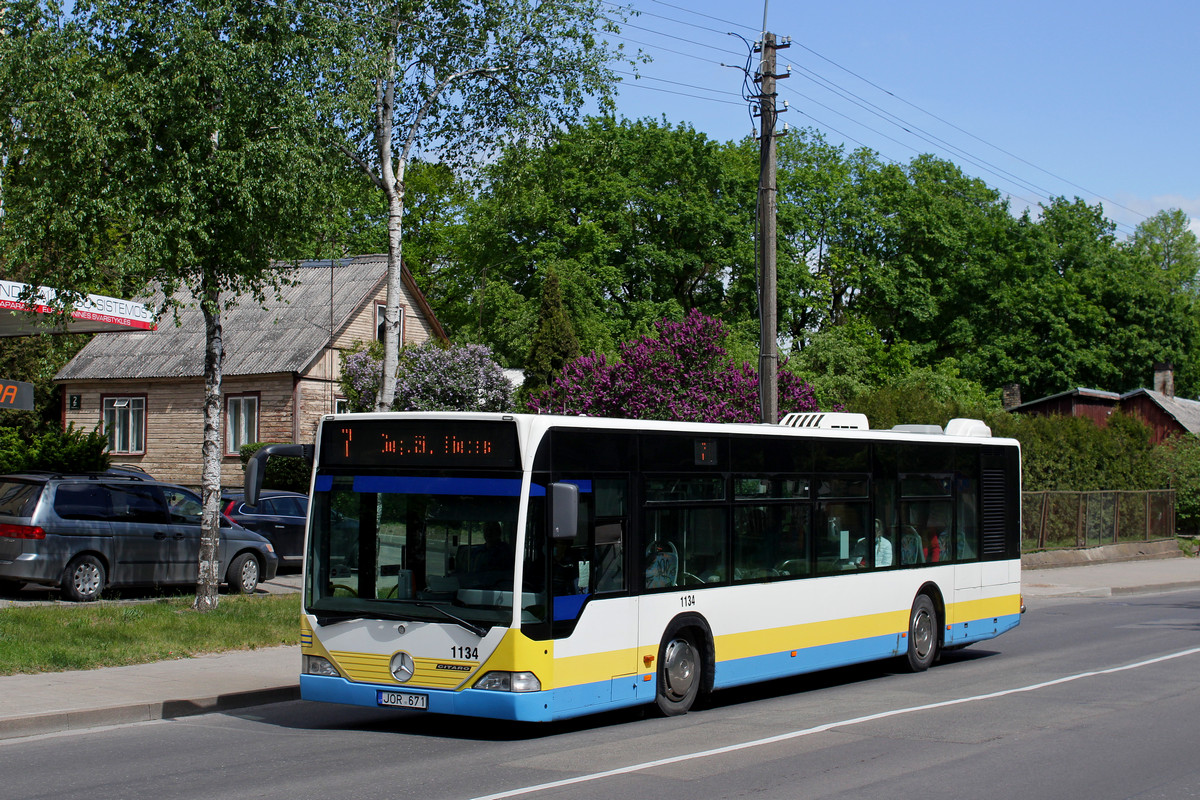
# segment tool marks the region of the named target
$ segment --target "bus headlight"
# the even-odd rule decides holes
[[[517,672],[493,671],[486,674],[477,681],[474,688],[485,690],[513,692],[528,692],[541,691],[540,680],[531,672]]]
[[[304,655],[302,665],[304,674],[334,677],[339,677],[339,674],[335,667],[327,660],[316,656]]]

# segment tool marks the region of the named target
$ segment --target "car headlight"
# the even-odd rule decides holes
[[[541,691],[540,680],[531,672],[519,672],[493,671],[486,674],[476,682],[475,689],[512,692],[528,692]]]
[[[303,658],[302,668],[304,674],[325,676],[332,677],[339,677],[339,674],[335,667],[326,659],[315,656],[305,655]]]

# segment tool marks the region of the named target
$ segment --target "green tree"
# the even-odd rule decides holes
[[[570,318],[564,305],[557,275],[552,271],[546,278],[543,288],[537,329],[534,334],[532,347],[525,366],[525,381],[521,389],[521,394],[524,399],[546,388],[566,363],[580,355],[580,347]]]
[[[607,65],[616,52],[594,31],[615,29],[612,12],[596,0],[516,0],[506,3],[472,3],[461,0],[363,0],[345,6],[320,5],[309,19],[321,56],[322,78],[315,83],[322,128],[334,135],[334,146],[364,173],[386,200],[388,269],[384,348],[384,374],[395,375],[399,347],[403,227],[408,167],[419,147],[437,151],[449,167],[469,167],[508,137],[544,131],[575,115],[589,95],[598,95],[603,103],[610,101],[616,76]],[[376,407],[381,410],[391,407],[393,383],[382,381]]]
[[[1154,361],[1172,361],[1180,367],[1177,385],[1181,391],[1195,391],[1194,349],[1197,338],[1196,299],[1179,273],[1163,269],[1138,246],[1123,245],[1116,240],[1114,224],[1104,217],[1102,207],[1059,198],[1042,208],[1040,220],[1023,214],[1008,261],[990,274],[990,303],[974,302],[965,306],[978,321],[976,347],[961,353],[964,374],[992,387],[1016,380],[1027,396],[1038,397],[1081,385],[1124,392],[1147,384]]]
[[[1171,275],[1171,283],[1189,287],[1194,291],[1198,288],[1196,282],[1200,274],[1200,242],[1191,228],[1191,221],[1186,213],[1177,208],[1161,211],[1138,225],[1133,234],[1125,244],[1128,249],[1146,258],[1164,273]]]
[[[593,117],[542,142],[518,142],[505,149],[499,160],[485,171],[489,186],[465,210],[457,289],[446,293],[459,300],[444,310],[448,324],[493,345],[510,364],[522,364],[529,352],[535,314],[512,315],[527,326],[520,331],[498,330],[476,300],[500,299],[491,287],[499,285],[530,302],[538,298],[545,276],[554,271],[561,282],[563,299],[582,349],[614,353],[618,342],[646,334],[661,317],[681,318],[688,308],[729,317],[756,316],[755,306],[728,302],[726,288],[736,270],[753,270],[753,243],[750,237],[755,181],[741,172],[736,148],[716,143],[687,126],[674,127],[652,120],[632,121]],[[502,344],[516,342],[511,351]]]
[[[200,305],[206,326],[203,468],[203,530],[196,609],[215,609],[221,448],[222,306],[244,292],[260,297],[281,279],[272,264],[293,254],[308,235],[311,217],[321,205],[315,119],[303,89],[312,79],[303,72],[307,51],[290,8],[227,0],[184,0],[166,5],[156,0],[77,2],[72,15],[49,25],[50,5],[26,3],[42,9],[42,23],[21,29],[18,43],[4,50],[8,70],[23,64],[20,91],[6,96],[8,117],[19,121],[6,148],[4,238],[7,257],[32,273],[39,283],[83,292],[112,287],[137,294],[153,284],[166,306],[185,301]],[[50,52],[45,40],[58,41],[59,53]]]

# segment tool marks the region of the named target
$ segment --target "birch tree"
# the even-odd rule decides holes
[[[9,119],[19,120],[5,144],[5,213],[0,240],[7,258],[39,282],[81,293],[115,285],[135,295],[157,288],[167,308],[178,302],[198,303],[205,319],[202,537],[195,608],[215,609],[222,566],[217,563],[221,454],[222,310],[244,294],[258,298],[285,279],[275,266],[308,231],[321,186],[311,102],[306,89],[308,52],[294,7],[247,0],[99,0],[76,3],[67,15],[48,3],[23,2],[24,12],[41,11],[39,26],[22,30],[4,52],[7,66],[22,65],[20,91],[3,94]],[[61,47],[45,47],[46,38],[57,36]]]
[[[388,260],[383,375],[395,376],[400,339],[401,274],[406,170],[419,152],[459,170],[470,170],[506,139],[539,135],[576,116],[589,97],[597,97],[602,108],[609,108],[617,77],[609,64],[622,52],[602,38],[623,20],[614,6],[595,0],[351,0],[340,5],[313,5],[313,27],[321,26],[323,78],[317,85],[317,101],[323,115],[323,129],[332,133],[332,146],[358,166],[387,202]],[[391,408],[396,382],[382,379],[375,406],[379,411]]]

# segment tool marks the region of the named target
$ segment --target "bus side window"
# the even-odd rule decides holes
[[[738,581],[753,581],[783,577],[796,577],[808,574],[808,562],[806,552],[807,528],[807,507],[800,505],[761,505],[735,507],[734,528],[733,580]]]
[[[977,492],[976,481],[971,478],[961,478],[957,502],[955,542],[955,557],[961,561],[977,560],[978,555],[978,539]]]
[[[869,528],[866,523],[867,504],[856,502],[830,502],[823,505],[821,520],[815,532],[815,546],[818,572],[826,573],[843,571],[861,568],[866,563]]]
[[[726,508],[698,508],[686,511],[684,515],[687,522],[684,529],[680,560],[679,585],[689,586],[727,582],[728,523]]]
[[[622,520],[605,522],[597,522],[595,534],[595,550],[592,564],[595,575],[594,590],[599,593],[624,590],[625,586],[624,569],[624,525]]]

